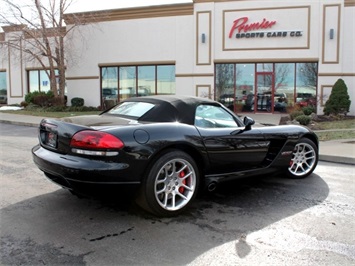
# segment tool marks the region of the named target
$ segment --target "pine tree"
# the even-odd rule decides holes
[[[335,114],[333,115],[344,114],[346,115],[349,112],[351,101],[349,96],[347,87],[343,79],[338,79],[335,84],[334,84],[329,98],[325,104],[324,113],[326,115]]]

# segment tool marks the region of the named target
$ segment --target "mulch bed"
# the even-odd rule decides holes
[[[321,129],[318,125],[318,123],[325,122],[337,121],[342,120],[355,120],[355,116],[332,116],[320,115],[310,122],[312,123],[306,126],[313,130],[317,130]],[[290,117],[288,116],[282,116],[280,121],[280,125],[287,125],[290,120]]]

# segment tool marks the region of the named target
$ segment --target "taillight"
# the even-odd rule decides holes
[[[87,130],[85,131],[81,131],[77,133],[73,136],[71,140],[70,145],[76,153],[84,153],[83,150],[79,150],[77,149],[94,150],[115,150],[120,149],[124,147],[124,143],[118,138],[110,134],[104,132],[96,131],[91,131]],[[103,154],[96,154],[99,155],[105,155]],[[94,153],[89,155],[95,155]]]

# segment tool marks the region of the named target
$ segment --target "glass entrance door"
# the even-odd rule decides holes
[[[274,110],[274,77],[273,73],[267,72],[269,73],[262,72],[264,73],[257,73],[256,76],[256,91],[254,99],[254,109],[258,112],[273,112]]]

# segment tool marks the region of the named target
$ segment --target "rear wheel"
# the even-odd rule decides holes
[[[198,187],[198,169],[196,163],[189,155],[184,152],[176,150],[170,150],[155,161],[142,184],[137,202],[142,208],[159,216],[173,216],[178,214],[185,210],[195,197]]]
[[[294,178],[304,178],[311,174],[314,170],[317,165],[318,161],[318,150],[316,145],[311,140],[306,138],[302,138],[296,145],[293,152],[289,167],[287,172],[289,177]]]

